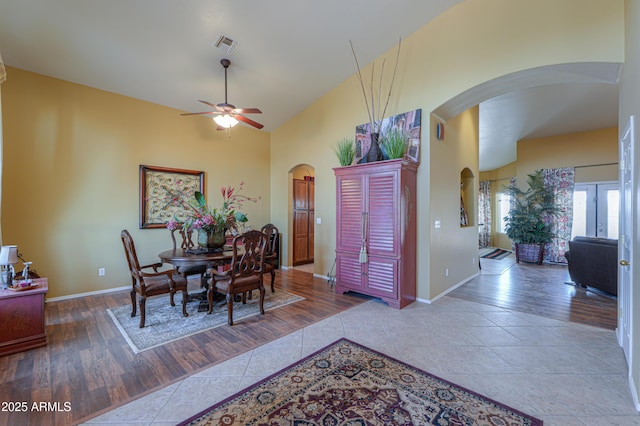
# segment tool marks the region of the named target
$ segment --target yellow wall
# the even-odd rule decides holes
[[[432,164],[445,165],[432,158],[433,131],[429,127],[429,113],[458,94],[487,81],[512,73],[536,67],[564,63],[591,61],[623,63],[623,0],[583,0],[544,0],[535,2],[504,0],[467,0],[452,8],[402,41],[398,72],[387,116],[421,108],[423,119],[421,165],[418,171],[418,299],[429,300],[441,294],[451,283],[438,280],[431,275],[431,266],[437,247],[432,247],[431,191],[440,191],[438,176],[430,168]],[[276,220],[287,217],[287,193],[277,191],[287,184],[287,172],[300,163],[312,164],[316,172],[316,216],[322,218],[322,224],[316,226],[316,272],[329,272],[335,256],[335,179],[331,169],[339,164],[331,148],[341,139],[354,136],[355,126],[368,121],[359,84],[353,75],[284,125],[272,132],[272,198],[271,216]],[[344,48],[336,53],[336,60],[353,61],[346,40]],[[374,62],[379,66],[384,58],[393,65],[396,49],[392,48]],[[458,184],[448,182],[446,190],[458,194]],[[369,65],[361,70],[367,81],[371,69]],[[455,264],[455,258],[438,259],[446,264]]]
[[[215,132],[205,118],[179,117],[178,111],[9,68],[9,79],[3,86],[4,152],[2,222],[4,243],[16,243],[36,268],[51,279],[50,297],[124,285],[128,283],[118,233],[124,226],[133,231],[141,252],[150,253],[151,260],[169,237],[161,230],[138,230],[138,164],[145,164],[207,171],[208,196],[217,196],[217,184],[233,184],[245,179],[248,194],[263,196],[262,203],[249,213],[254,227],[270,220],[281,229],[288,229],[290,171],[302,163],[312,166],[315,174],[316,216],[322,220],[315,228],[315,271],[324,274],[330,271],[335,255],[335,180],[332,169],[339,164],[331,148],[343,137],[354,137],[355,126],[368,121],[356,76],[350,77],[271,134],[237,126],[229,139],[224,132]],[[447,182],[444,190],[431,165],[447,166],[437,161],[432,150],[433,131],[429,127],[429,113],[455,96],[471,88],[504,75],[536,67],[573,62],[623,62],[623,0],[541,0],[536,2],[505,0],[467,0],[447,10],[438,18],[403,40],[397,77],[386,116],[422,108],[423,118],[421,165],[418,171],[418,299],[429,300],[443,293],[451,283],[432,278],[430,266],[437,248],[432,246],[431,192],[459,194],[458,182]],[[335,60],[353,62],[347,39],[343,49],[337,51]],[[394,47],[376,60],[378,68],[383,58],[394,64],[396,51]],[[107,267],[107,277],[97,278],[97,267]],[[230,166],[230,158],[238,158],[244,167]],[[455,258],[439,259],[444,264],[455,264]],[[283,259],[288,259],[288,244],[283,245]],[[366,79],[371,66],[362,67]],[[442,154],[451,159],[450,151]]]
[[[430,271],[431,292],[434,296],[443,293],[454,286],[465,281],[478,272],[478,232],[477,221],[472,213],[477,211],[478,165],[478,130],[479,108],[475,106],[447,122],[445,128],[445,136],[443,140],[432,139],[429,167],[432,181],[430,191],[418,191],[418,197],[429,197],[431,206],[430,215],[431,236],[429,257],[431,266]],[[472,205],[466,206],[473,216],[469,218],[473,225],[464,227],[460,226],[460,194],[461,172],[466,168],[470,170],[474,178],[467,188],[475,188]],[[440,222],[440,228],[436,228],[435,222]],[[423,262],[421,257],[419,263]]]
[[[618,181],[618,132],[617,128],[602,129],[543,138],[520,140],[517,145],[517,161],[495,170],[482,172],[480,180],[492,180],[491,192],[492,200],[492,231],[491,242],[492,246],[511,249],[512,245],[506,234],[497,233],[496,229],[499,219],[499,214],[496,210],[495,195],[504,186],[509,186],[509,178],[515,176],[519,183],[526,182],[527,175],[538,169],[568,167],[575,167],[575,183]]]
[[[8,78],[2,88],[4,139],[2,226],[3,244],[15,244],[40,275],[49,277],[48,298],[131,285],[119,235],[124,227],[133,234],[142,263],[158,262],[157,254],[172,243],[166,229],[139,229],[139,164],[205,171],[206,198],[214,205],[221,200],[219,185],[236,185],[245,180],[245,195],[263,197],[258,203],[246,205],[251,226],[258,227],[269,221],[270,189],[270,134],[238,126],[233,129],[230,137],[224,132],[217,132],[211,121],[200,117],[181,117],[176,110],[15,69],[8,68]],[[99,267],[106,267],[106,277],[97,277]]]
[[[527,175],[538,169],[547,168],[576,167],[576,182],[616,181],[618,177],[618,127],[543,138],[518,141],[517,152],[517,174],[518,182],[524,182]],[[610,164],[605,166],[589,167],[602,164]]]

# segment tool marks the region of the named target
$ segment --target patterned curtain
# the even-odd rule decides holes
[[[543,172],[546,188],[555,188],[555,201],[560,210],[560,214],[554,218],[549,218],[548,221],[551,225],[551,230],[555,234],[555,238],[549,243],[545,247],[544,261],[551,263],[567,263],[564,253],[568,250],[568,243],[571,237],[573,211],[574,173],[574,168],[556,168],[554,169],[544,169]]]
[[[509,178],[509,185],[512,189],[513,188],[517,187],[517,178],[518,177],[514,176]],[[515,199],[511,197],[510,204],[510,209],[513,209],[515,206]],[[514,253],[515,253],[515,242],[514,244],[512,240],[511,243],[511,248]]]
[[[479,185],[479,195],[478,202],[479,218],[478,216],[479,224],[479,247],[486,247],[490,245],[491,233],[491,206],[490,185],[490,181],[481,181]]]

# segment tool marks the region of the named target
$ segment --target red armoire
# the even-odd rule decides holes
[[[402,308],[416,300],[416,180],[417,164],[400,159],[335,168],[337,201],[336,206],[337,219],[336,262],[336,292],[341,293],[352,291],[378,297],[394,308]]]

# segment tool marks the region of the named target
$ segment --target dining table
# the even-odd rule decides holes
[[[174,265],[178,271],[183,267],[196,266],[206,266],[207,269],[212,268],[220,269],[231,263],[233,255],[233,249],[231,245],[226,245],[220,249],[211,250],[195,248],[189,249],[178,248],[162,251],[158,255],[162,262]],[[209,273],[207,272],[202,276],[201,286],[205,291],[198,293],[189,295],[189,301],[198,299],[203,300],[207,300],[206,291],[208,287]]]
[[[178,268],[193,266],[205,266],[209,268],[230,263],[232,259],[233,253],[232,246],[225,246],[220,250],[192,249],[187,249],[177,248],[163,251],[158,255],[162,262],[171,264]]]

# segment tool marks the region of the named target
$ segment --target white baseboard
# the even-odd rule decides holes
[[[73,299],[87,296],[103,294],[115,292],[125,290],[130,290],[132,286],[128,285],[130,286],[126,286],[101,290],[81,293],[73,294],[69,295],[50,298],[46,298],[46,300],[51,302],[65,300]]]
[[[480,275],[479,271],[478,273],[475,274],[454,285],[454,286],[449,288],[432,299],[427,299],[417,298],[416,301],[429,304],[433,303],[443,297],[447,295],[464,284]]]
[[[636,411],[640,412],[640,402],[638,399],[637,386],[636,388],[635,383],[631,374],[629,374],[629,385],[631,394],[633,401],[634,406],[636,410]]]

